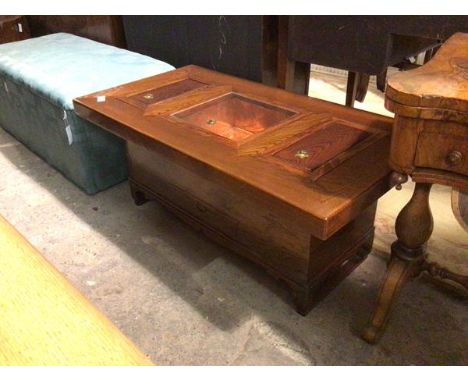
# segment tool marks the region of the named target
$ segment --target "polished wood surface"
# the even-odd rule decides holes
[[[295,291],[298,310],[304,314],[328,290],[360,263],[371,248],[376,200],[389,189],[389,169],[387,163],[391,119],[312,99],[194,66],[190,66],[76,99],[74,108],[78,114],[127,140],[131,187],[136,203],[156,199],[209,236],[257,262],[282,279]]]
[[[468,192],[468,121],[466,112],[468,103],[468,60],[468,34],[457,33],[448,40],[430,61],[421,68],[398,74],[389,79],[387,88],[386,103],[387,108],[396,113],[393,131],[389,164],[396,172],[394,178],[401,182],[405,182],[409,174],[416,183],[413,196],[398,216],[396,223],[396,232],[398,240],[392,245],[390,262],[373,315],[363,334],[365,341],[376,343],[384,331],[391,310],[399,293],[406,282],[424,272],[440,279],[448,279],[468,289],[468,276],[455,274],[434,263],[427,263],[425,249],[432,232],[433,220],[429,204],[429,195],[432,184],[437,183],[457,188],[462,192]]]
[[[76,99],[74,103],[79,114],[88,119],[95,119],[98,124],[104,125],[110,117],[117,122],[112,125],[112,132],[128,140],[160,142],[202,162],[208,163],[219,170],[245,182],[311,215],[314,234],[325,240],[347,223],[351,211],[362,211],[362,205],[371,205],[387,183],[388,168],[386,162],[388,137],[392,120],[386,117],[346,108],[335,104],[294,94],[194,66],[190,66],[129,84]],[[276,133],[284,129],[297,131],[295,139],[301,138],[308,132],[323,128],[333,121],[343,121],[347,124],[353,124],[369,132],[371,138],[380,137],[375,145],[366,146],[349,160],[336,165],[334,171],[322,176],[319,181],[309,184],[307,173],[296,174],[284,169],[266,155],[260,159],[255,154],[267,154],[277,147],[282,148],[292,141],[292,137],[282,142],[280,146],[270,146],[264,151],[263,137],[271,136],[276,142]],[[252,141],[244,141],[239,149],[242,153],[242,145],[249,145],[258,139],[258,149],[240,156],[238,149],[227,144],[227,140],[210,134],[172,117],[175,113],[231,92],[236,92],[254,99],[294,111],[296,115],[282,124],[266,130],[263,134],[258,133]],[[210,85],[203,89],[197,89],[182,96],[147,105],[144,109],[128,103],[128,99],[134,95],[146,93],[170,81],[177,82],[181,80],[181,75]],[[370,156],[374,159],[374,166],[364,166]],[[354,168],[365,168],[361,174],[355,174]],[[99,96],[105,96],[105,102],[99,102]]]
[[[354,146],[368,138],[370,134],[366,131],[355,128],[351,126],[332,122],[321,129],[310,134],[284,149],[279,151],[274,154],[276,158],[281,159],[291,164],[292,166],[311,171],[352,148]],[[305,158],[297,154],[304,149],[307,153]]]
[[[401,108],[408,109],[417,108],[427,108],[426,112],[432,114],[426,114],[423,118],[427,119],[446,120],[445,113],[453,111],[463,114],[468,112],[468,34],[458,33],[450,38],[438,51],[436,55],[426,64],[419,68],[409,71],[397,73],[389,80],[386,92],[386,98],[397,104],[401,104]],[[398,114],[403,115],[402,109]]]
[[[0,304],[1,308],[0,331],[0,365],[15,365],[19,366],[30,365],[152,365],[151,361],[75,288],[12,226],[0,215]]]
[[[0,44],[5,43],[20,41],[31,37],[28,22],[25,16],[0,16]]]
[[[121,16],[93,15],[34,15],[27,16],[31,31],[31,35],[34,37],[55,33],[63,32],[73,34],[107,44],[122,48],[126,47],[125,37],[123,27]]]
[[[452,186],[467,190],[466,178],[468,174],[468,115],[465,111],[468,105],[468,65],[465,69],[459,64],[468,59],[468,34],[457,33],[447,41],[432,59],[421,68],[395,75],[388,81],[386,100],[386,108],[396,113],[392,137],[392,144],[390,156],[390,165],[395,171],[413,175],[421,182],[426,178],[430,182],[446,174],[449,179],[454,179]]]

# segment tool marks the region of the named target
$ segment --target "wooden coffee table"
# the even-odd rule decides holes
[[[314,304],[362,262],[372,247],[376,202],[390,187],[390,169],[387,165],[392,119],[291,93],[193,66],[188,66],[177,70],[76,99],[75,110],[80,116],[127,140],[131,192],[137,205],[149,200],[157,200],[204,234],[261,265],[292,288],[298,312],[306,314]]]

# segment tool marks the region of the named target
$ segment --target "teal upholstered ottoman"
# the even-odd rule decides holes
[[[74,113],[72,100],[77,97],[171,70],[172,65],[138,54],[65,33],[59,33],[27,40],[0,45],[0,125],[86,192],[92,194],[109,187],[126,179],[127,173],[124,142],[98,127],[80,118]]]

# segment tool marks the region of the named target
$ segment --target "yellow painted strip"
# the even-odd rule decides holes
[[[0,215],[0,365],[152,365],[151,361],[100,312],[17,231]]]

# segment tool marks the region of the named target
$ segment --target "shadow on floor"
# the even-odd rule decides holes
[[[248,363],[248,356],[259,346],[252,342],[251,335],[271,339],[292,364],[434,364],[449,364],[466,363],[466,350],[460,347],[460,335],[463,331],[459,324],[441,304],[442,299],[436,291],[409,286],[400,301],[399,313],[393,316],[389,332],[378,346],[369,346],[355,336],[367,319],[373,304],[384,269],[384,260],[372,256],[306,317],[302,317],[294,311],[287,289],[257,266],[214,244],[196,233],[155,202],[151,202],[139,207],[134,205],[126,182],[93,196],[86,195],[22,145],[16,144],[13,138],[0,129],[0,153],[24,174],[59,201],[62,205],[106,240],[117,246],[125,255],[138,262],[160,282],[195,310],[196,315],[179,319],[198,319],[202,317],[223,332],[231,332],[253,320],[244,350],[236,360],[241,363]],[[135,334],[133,329],[120,325],[121,329],[138,344],[148,333]],[[103,311],[109,312],[105,298],[95,299],[89,296]],[[106,268],[89,270],[106,274]],[[154,356],[157,352],[144,349]],[[441,331],[433,331],[439,324]],[[48,257],[55,263],[52,253]],[[448,306],[458,302],[449,301]],[[92,242],[82,245],[92,246]]]

